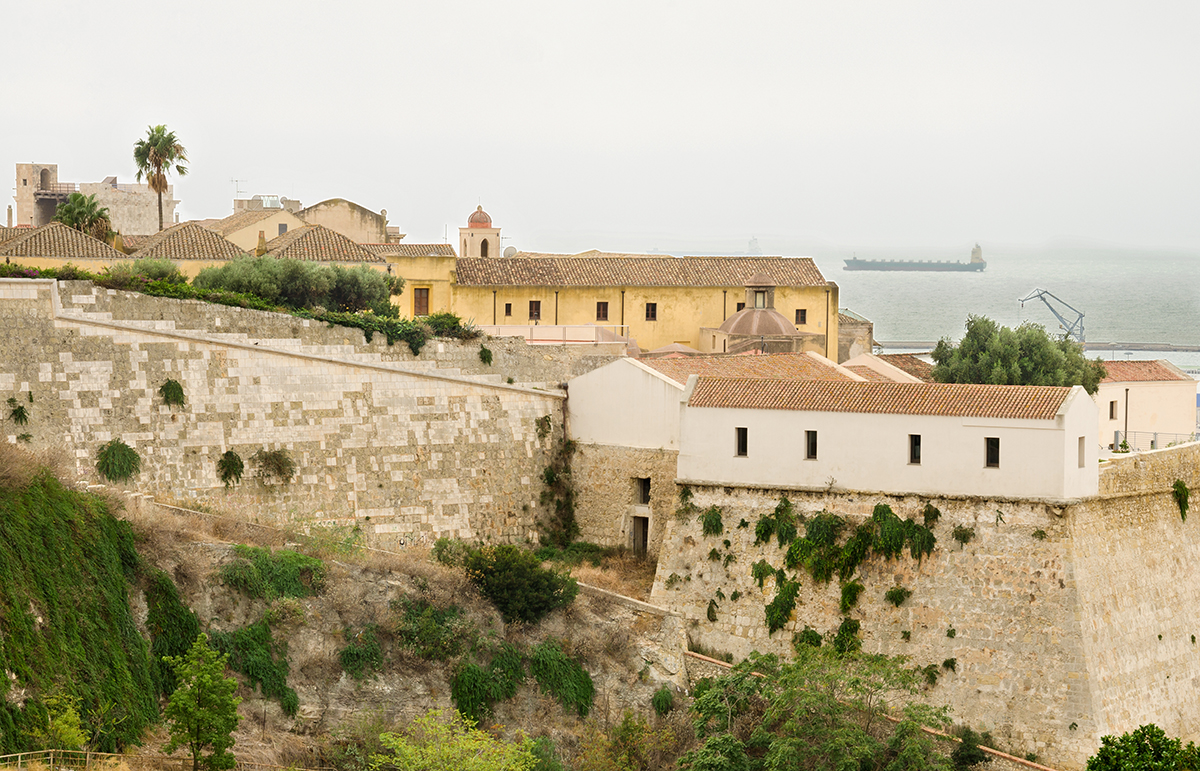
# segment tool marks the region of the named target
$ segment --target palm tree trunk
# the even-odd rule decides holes
[[[158,210],[159,230],[162,231],[163,229],[163,220],[162,197],[162,193],[160,190],[158,193]]]

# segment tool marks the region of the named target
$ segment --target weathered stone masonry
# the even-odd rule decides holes
[[[138,449],[144,463],[136,487],[152,494],[180,497],[215,497],[244,511],[249,519],[330,520],[358,524],[385,542],[447,535],[473,539],[521,540],[534,534],[540,475],[552,437],[538,438],[535,421],[546,414],[560,427],[562,394],[499,383],[501,374],[466,377],[451,369],[411,371],[368,350],[359,330],[336,330],[358,338],[352,345],[308,344],[294,337],[270,338],[271,324],[286,324],[303,334],[329,335],[326,325],[270,314],[203,306],[201,321],[223,329],[228,318],[260,317],[260,335],[238,333],[210,336],[191,314],[201,303],[157,300],[167,318],[136,322],[114,321],[97,311],[87,318],[71,310],[119,294],[74,282],[62,285],[66,302],[59,303],[54,281],[0,280],[0,316],[7,333],[0,345],[0,397],[33,395],[28,426],[5,425],[8,442],[27,430],[35,446],[61,447],[71,453],[80,472],[92,474],[97,447],[116,436]],[[262,449],[288,448],[299,469],[291,484],[270,484],[250,477],[226,493],[216,475],[215,460],[229,448],[246,460]],[[156,391],[168,377],[181,381],[188,402],[184,408],[166,407]],[[434,340],[431,351],[460,344]],[[478,343],[464,345],[478,361]]]

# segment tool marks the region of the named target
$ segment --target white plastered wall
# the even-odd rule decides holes
[[[568,436],[577,442],[657,449],[678,449],[680,412],[683,388],[656,371],[632,359],[622,358],[568,382]]]
[[[1170,434],[1190,434],[1196,432],[1196,382],[1191,380],[1180,381],[1102,382],[1094,398],[1099,411],[1098,442],[1105,448],[1114,443],[1114,432],[1126,430],[1126,409],[1128,404],[1128,431],[1133,432],[1156,432]],[[1109,419],[1111,401],[1117,402],[1116,419]]]

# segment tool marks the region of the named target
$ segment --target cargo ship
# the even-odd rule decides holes
[[[845,270],[898,271],[931,271],[954,272],[979,272],[984,270],[987,263],[983,260],[981,248],[977,243],[971,253],[971,258],[969,262],[950,261],[884,260],[868,260],[855,258],[845,259]]]

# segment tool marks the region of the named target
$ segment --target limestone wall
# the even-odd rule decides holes
[[[358,346],[318,345],[320,337],[334,334],[322,325],[286,317],[220,308],[221,317],[207,318],[215,309],[188,302],[156,301],[163,318],[127,323],[73,314],[72,309],[128,301],[105,289],[70,296],[68,307],[56,308],[54,281],[0,280],[0,320],[7,333],[0,345],[0,397],[23,399],[31,418],[25,427],[6,422],[5,439],[16,442],[20,433],[31,433],[32,446],[65,449],[81,474],[91,474],[98,446],[112,438],[121,438],[140,452],[143,465],[135,486],[160,496],[214,499],[259,521],[325,519],[358,524],[385,543],[448,536],[516,541],[532,537],[547,447],[561,432],[561,393],[500,384],[498,375],[464,377],[453,368],[410,371],[362,348],[358,330]],[[230,448],[247,461],[258,449],[288,449],[299,468],[291,484],[269,483],[250,475],[227,493],[218,478],[214,462]],[[188,402],[184,408],[166,407],[157,391],[168,377],[181,382]],[[193,330],[209,319],[215,329],[254,328],[254,337],[241,332],[209,336]],[[556,434],[539,439],[534,421],[550,414]],[[301,342],[311,332],[314,345]],[[238,319],[230,326],[215,320]]]
[[[675,507],[677,489],[674,482],[676,473],[677,451],[578,443],[572,462],[572,479],[577,492],[576,516],[581,532],[581,539],[609,546],[631,546],[633,517],[649,517],[649,531],[648,554],[658,556],[667,526]],[[637,483],[639,478],[649,478],[651,482],[650,504],[642,506]]]

